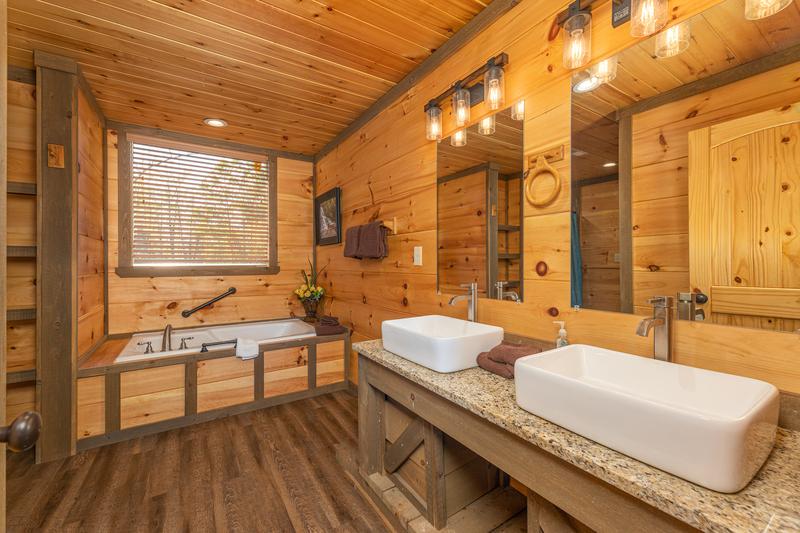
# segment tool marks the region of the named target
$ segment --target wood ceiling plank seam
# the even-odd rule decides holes
[[[60,50],[53,53],[75,57],[85,57],[84,64],[89,63],[102,51],[106,60],[118,64],[122,63],[134,65],[139,69],[149,70],[158,73],[164,73],[164,71],[153,70],[152,66],[160,63],[156,61],[144,59],[135,55],[95,46],[93,51],[77,43],[66,42],[62,36],[56,36],[55,40],[47,34],[43,35],[37,29],[27,29],[19,24],[14,24],[9,35],[9,39],[19,38],[30,42],[29,48],[32,50],[38,47],[45,50],[54,49]],[[216,80],[224,80],[230,84],[237,83],[251,87],[255,91],[265,91],[264,84],[270,84],[266,81],[240,72],[233,77],[239,80],[231,79],[231,73],[226,72],[224,68],[215,66],[211,68],[206,68]],[[315,93],[295,86],[285,86],[287,92],[297,97],[298,93],[305,95],[306,100],[318,106],[318,100],[307,100],[307,98],[324,98],[331,105],[349,105],[353,110],[366,108],[365,104],[353,101],[343,100],[341,95],[319,92]],[[185,72],[184,77],[197,78],[199,71],[188,66],[183,67],[172,64],[169,72]],[[192,60],[192,63],[197,63],[197,68],[201,68],[202,63]],[[274,89],[280,89],[279,84],[272,84]],[[279,98],[285,97],[285,93],[277,93]]]
[[[288,109],[286,103],[277,101],[271,103],[275,107],[269,107],[270,103],[262,103],[252,102],[245,99],[238,99],[222,94],[206,93],[185,87],[180,87],[151,80],[147,90],[164,94],[171,94],[174,99],[174,90],[178,89],[185,96],[196,102],[206,102],[209,110],[218,104],[217,100],[224,100],[235,105],[240,105],[254,113],[263,116],[267,115],[276,118],[283,116],[281,112],[285,112],[287,116],[299,117],[299,120],[309,121],[312,125],[317,123],[331,125],[341,128],[347,125],[346,120],[335,120],[330,116],[322,116],[310,110],[300,109]],[[84,75],[88,80],[92,80],[92,87],[109,86],[116,90],[116,86],[122,85],[129,87],[131,91],[138,90],[147,80],[132,82],[116,77],[112,79],[108,76],[93,74],[91,69],[85,69]],[[120,77],[123,73],[115,73]]]
[[[221,9],[233,12],[262,24],[267,24],[263,20],[274,19],[275,24],[269,24],[280,28],[294,28],[299,24],[305,31],[321,33],[317,39],[340,48],[358,50],[363,57],[382,62],[387,66],[392,66],[386,61],[387,55],[392,58],[393,68],[403,74],[417,65],[419,60],[414,59],[414,54],[399,53],[379,46],[371,41],[358,38],[332,28],[319,24],[315,21],[276,7],[267,2],[260,1],[253,4],[252,0],[201,0],[205,4],[211,4]],[[424,52],[426,56],[430,52],[424,47],[415,43],[410,43],[417,49],[416,53]],[[292,30],[292,33],[305,37],[304,32]],[[265,10],[270,13],[262,13],[258,10],[258,6]],[[245,6],[249,7],[248,11],[237,9]],[[326,32],[331,36],[325,36],[322,32]],[[263,15],[259,19],[258,14]]]
[[[127,7],[132,9],[117,9],[116,14],[121,11],[132,14],[134,18],[145,17],[146,28],[155,25],[165,25],[183,32],[185,27],[179,23],[184,19],[187,27],[199,27],[197,33],[201,39],[207,40],[213,38],[221,43],[230,45],[235,33],[239,37],[244,36],[245,41],[257,41],[262,45],[269,45],[277,47],[276,53],[300,56],[299,64],[306,64],[313,59],[332,65],[338,66],[367,77],[389,82],[395,82],[402,77],[404,70],[400,67],[391,67],[391,57],[384,57],[385,63],[366,58],[360,54],[352,53],[334,47],[293,33],[285,29],[270,25],[279,35],[267,38],[264,29],[257,34],[245,32],[237,28],[223,24],[213,19],[207,19],[187,10],[166,6],[158,0],[127,0]],[[101,1],[110,8],[117,8],[101,0],[69,0],[71,5],[78,3],[85,5],[86,1]],[[188,6],[196,9],[203,6],[197,3],[193,3]],[[142,27],[132,25],[131,27],[146,33]],[[404,66],[408,60],[401,58]],[[292,42],[292,46],[283,42]],[[195,40],[196,44],[204,42]],[[239,45],[246,50],[247,46]]]
[[[441,34],[445,38],[451,38],[471,17],[466,21],[454,15],[448,8],[454,7],[453,2],[447,1],[448,10],[441,9],[434,4],[428,3],[421,0],[370,0],[373,2],[399,15],[413,20],[418,24],[428,27]]]
[[[104,28],[97,24],[90,28],[60,14],[51,14],[44,16],[34,13],[10,9],[11,23],[65,38],[70,37],[45,29],[31,21],[25,21],[25,16],[52,23],[61,29],[63,24],[74,28],[74,35],[88,32],[97,36],[93,42],[97,43],[100,38],[119,42],[115,50],[119,51],[134,45],[187,60],[197,61],[206,65],[210,64],[229,70],[232,75],[243,75],[242,65],[267,75],[263,80],[279,85],[286,85],[285,78],[292,78],[297,83],[306,85],[309,92],[314,88],[321,88],[327,96],[337,96],[328,92],[336,90],[363,101],[370,101],[387,89],[391,84],[372,88],[335,73],[327,73],[321,70],[313,71],[332,80],[330,84],[303,77],[311,66],[307,63],[292,62],[289,59],[262,55],[277,63],[273,66],[266,60],[252,62],[253,53],[244,49],[238,58],[206,48],[201,48],[156,34],[129,27],[127,32],[112,28]],[[192,57],[187,54],[178,55],[168,44],[174,44],[180,47],[182,51],[191,53]],[[351,83],[356,83],[364,90],[360,93],[349,87]],[[294,74],[277,64],[281,62],[290,67]],[[145,35],[147,40],[138,39],[136,34]],[[210,56],[224,61],[209,61]],[[107,22],[118,27],[117,23]],[[347,80],[346,84],[341,80]]]
[[[768,17],[753,22],[759,27],[762,34],[774,51],[782,49],[797,43],[797,28],[800,27],[800,6],[798,0],[795,0],[793,4],[782,10],[780,17]]]
[[[423,23],[422,18],[418,15],[417,10],[408,10],[408,0],[365,0],[389,12],[404,20],[406,24],[412,24],[416,27],[425,28],[434,31],[441,36],[443,41],[452,37],[463,24],[453,27],[430,26]],[[432,50],[436,50],[432,46]]]
[[[364,24],[364,22],[345,15],[341,17],[318,4],[311,2],[298,2],[294,0],[255,0],[260,4],[264,4],[274,9],[280,10],[331,30],[339,32],[364,42],[372,42],[375,46],[392,52],[418,63],[430,54],[430,49],[421,44],[396,35],[377,26]],[[406,50],[402,43],[408,43],[414,50]],[[227,0],[211,0],[217,2],[223,2]]]
[[[466,24],[470,20],[488,6],[488,2],[482,2],[474,0],[461,1],[455,0],[449,0],[446,5],[446,8],[442,8],[442,3],[438,0],[420,0],[425,4],[438,11],[455,18],[461,21],[462,25]]]

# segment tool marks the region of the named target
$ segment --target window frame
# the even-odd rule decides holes
[[[227,275],[231,276],[246,275],[271,275],[281,272],[278,260],[277,169],[278,153],[271,150],[220,140],[140,126],[117,124],[112,123],[107,126],[117,132],[118,212],[118,265],[115,273],[121,277],[182,277]],[[269,210],[269,266],[246,265],[152,266],[134,266],[132,260],[132,142],[128,135],[151,139],[156,145],[160,142],[167,146],[183,145],[188,149],[194,147],[198,149],[208,148],[210,153],[227,151],[264,156],[268,164]]]

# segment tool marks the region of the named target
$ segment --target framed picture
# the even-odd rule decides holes
[[[342,239],[340,216],[340,188],[337,187],[319,196],[315,200],[315,236],[317,245],[328,245],[341,243]]]

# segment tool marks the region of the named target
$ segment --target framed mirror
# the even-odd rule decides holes
[[[477,282],[480,297],[521,301],[522,295],[522,255],[523,120],[513,119],[510,108],[489,117],[441,141],[437,149],[437,237],[438,287],[441,292],[456,294],[465,292],[464,285]]]
[[[572,117],[573,305],[594,309],[651,315],[650,297],[673,296],[678,319],[791,332],[800,330],[800,85],[797,81],[800,67],[800,9],[797,2],[760,20],[747,20],[743,0],[726,0],[685,22],[621,52],[607,64],[577,74],[573,80]]]

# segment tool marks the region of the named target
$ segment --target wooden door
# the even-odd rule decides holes
[[[800,329],[800,103],[689,132],[689,216],[690,276],[692,289],[706,294],[710,299],[704,306],[707,319],[716,323],[788,331]]]

